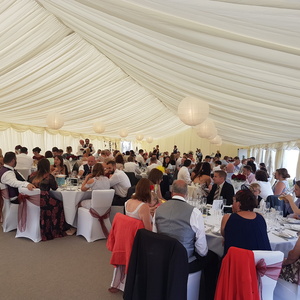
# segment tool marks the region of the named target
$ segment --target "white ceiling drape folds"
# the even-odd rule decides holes
[[[238,1],[182,1],[112,0],[108,1],[94,0],[24,0],[20,1],[2,0],[0,8],[0,97],[2,104],[0,110],[3,122],[12,122],[36,126],[45,126],[45,117],[49,111],[56,110],[66,117],[63,130],[91,134],[93,121],[100,118],[106,127],[105,135],[116,137],[120,128],[127,127],[131,139],[138,133],[160,138],[189,128],[177,118],[177,107],[182,98],[189,96],[201,98],[210,104],[210,118],[214,120],[223,142],[239,145],[250,145],[274,143],[299,139],[300,77],[300,8],[297,1],[272,1],[272,6],[266,1],[246,1],[242,4]]]

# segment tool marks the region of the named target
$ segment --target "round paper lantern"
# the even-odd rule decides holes
[[[119,135],[122,137],[127,137],[128,135],[128,130],[125,128],[119,130]]]
[[[216,128],[214,128],[214,131],[213,129],[212,134],[207,138],[210,140],[211,140],[217,136],[218,134],[218,132]]]
[[[146,140],[148,143],[152,143],[153,142],[153,138],[150,136],[146,138]]]
[[[93,129],[95,132],[100,134],[104,132],[105,131],[105,127],[103,123],[99,120],[98,120],[94,122],[93,125]]]
[[[217,135],[217,131],[213,120],[209,119],[208,119],[203,122],[195,127],[197,135],[200,137],[204,138],[208,138],[215,134],[216,135]]]
[[[140,141],[143,140],[144,136],[143,134],[137,134],[136,136],[136,140]]]
[[[64,125],[64,121],[63,117],[60,113],[56,112],[52,112],[48,114],[46,118],[46,124],[47,124],[49,128],[54,129],[59,129]]]
[[[221,144],[222,142],[222,140],[220,136],[218,134],[216,137],[210,140],[210,143],[215,144]]]
[[[193,97],[188,97],[184,98],[179,104],[178,109],[178,115],[181,121],[187,125],[194,126],[195,126],[201,123],[205,120],[207,119],[209,112],[209,107],[208,103],[200,99]]]

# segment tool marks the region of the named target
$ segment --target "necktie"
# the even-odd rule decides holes
[[[213,200],[215,200],[219,198],[220,188],[220,186],[218,185],[214,194],[214,196]]]
[[[90,168],[89,171],[91,174],[92,170],[92,166],[88,167]]]

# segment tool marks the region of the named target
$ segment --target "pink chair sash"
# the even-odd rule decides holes
[[[276,281],[277,281],[281,271],[282,265],[282,261],[274,264],[266,265],[265,260],[262,258],[257,262],[256,267],[257,274],[259,287],[260,295],[262,295],[262,287],[261,278],[264,276],[266,276]]]
[[[102,216],[99,215],[97,211],[92,208],[90,208],[89,212],[94,218],[98,218],[99,221],[103,232],[106,238],[108,237],[109,233],[104,222],[105,219],[109,218],[111,209],[110,207]]]
[[[21,232],[23,232],[26,230],[27,214],[27,200],[31,202],[33,204],[37,206],[40,206],[40,196],[39,194],[33,195],[19,194],[18,197],[19,202],[18,215],[18,227]]]
[[[8,189],[6,188],[1,190],[1,195],[3,199],[6,198],[4,199],[9,199]]]

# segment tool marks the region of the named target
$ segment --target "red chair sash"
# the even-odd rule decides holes
[[[18,227],[21,232],[23,232],[26,230],[27,214],[27,200],[31,202],[33,204],[37,206],[40,206],[40,196],[39,194],[35,195],[31,195],[19,194],[18,197],[19,202],[18,215]]]
[[[89,212],[94,218],[98,218],[99,221],[103,232],[106,238],[108,237],[109,233],[104,222],[105,219],[109,218],[111,209],[110,207],[102,216],[99,215],[97,211],[92,208],[90,208]]]
[[[257,262],[256,267],[257,274],[259,287],[260,295],[262,295],[262,287],[261,278],[264,276],[266,276],[272,279],[277,281],[281,271],[282,266],[282,262],[279,262],[274,264],[266,265],[265,260],[262,258]]]
[[[7,188],[1,190],[1,195],[3,199],[6,198],[4,199],[9,199],[9,195],[8,190]]]

